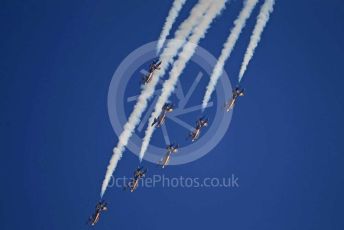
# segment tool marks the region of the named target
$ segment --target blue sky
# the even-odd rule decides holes
[[[239,178],[239,188],[231,189],[218,188],[186,189],[140,188],[134,193],[127,193],[119,189],[109,189],[105,195],[110,207],[96,227],[100,229],[174,229],[178,228],[287,229],[343,229],[344,224],[342,216],[344,176],[343,167],[343,124],[344,106],[342,58],[344,34],[343,26],[344,4],[340,0],[322,1],[280,1],[276,3],[275,9],[265,30],[260,43],[244,77],[243,84],[247,92],[240,100],[235,109],[230,127],[224,138],[209,154],[194,162],[161,170],[150,163],[144,162],[152,174],[163,174],[170,177],[227,177],[234,174]],[[124,58],[135,49],[158,38],[171,3],[167,1],[108,1],[26,1],[4,0],[0,9],[0,59],[0,116],[1,158],[0,229],[87,229],[85,223],[99,197],[100,187],[113,147],[118,141],[110,123],[107,108],[107,95],[113,73]],[[215,22],[200,45],[217,57],[242,4],[239,0],[233,1]],[[258,11],[257,7],[226,66],[232,85],[236,85],[236,78]],[[126,151],[115,175],[130,176],[138,163],[137,157]],[[177,23],[184,19],[195,2],[190,0],[183,9]],[[138,84],[129,89],[129,93],[138,94]],[[191,85],[193,79],[185,77],[183,83]],[[159,132],[155,132],[155,143],[159,142]],[[185,72],[191,74],[194,69],[191,65]],[[180,130],[174,130],[171,135],[178,136]],[[132,105],[127,104],[125,109],[129,113]]]

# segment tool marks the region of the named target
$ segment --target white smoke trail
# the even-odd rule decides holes
[[[186,1],[187,0],[175,0],[173,3],[172,7],[169,12],[168,17],[167,17],[164,25],[157,44],[157,54],[159,54],[161,49],[162,48],[169,33],[179,13]]]
[[[257,18],[257,21],[251,36],[250,41],[243,60],[239,74],[239,82],[241,81],[243,76],[252,57],[254,53],[254,51],[258,44],[261,38],[261,35],[269,19],[270,14],[273,10],[273,5],[274,7],[275,0],[265,0],[264,4],[262,5],[261,9]]]
[[[230,56],[233,49],[239,37],[242,30],[245,26],[247,20],[250,16],[252,12],[258,1],[259,0],[245,0],[243,8],[237,18],[234,22],[234,26],[231,30],[230,34],[222,48],[221,54],[212,72],[202,104],[203,111],[207,106],[207,105],[216,86],[218,80],[221,76],[223,72],[224,66],[226,61]]]
[[[169,79],[164,82],[162,92],[156,104],[155,109],[151,116],[149,120],[148,126],[145,132],[145,136],[142,144],[139,156],[141,161],[142,160],[147,149],[151,138],[154,131],[155,127],[150,125],[159,114],[161,113],[163,105],[166,103],[169,97],[174,90],[176,84],[180,75],[183,71],[187,63],[190,59],[194,53],[200,40],[200,39],[204,37],[211,23],[217,15],[219,15],[224,7],[227,0],[215,0],[208,11],[204,16],[201,21],[194,30],[192,35],[190,36],[189,41],[183,48],[183,49],[179,54],[179,56],[177,60],[174,64],[169,74],[170,75]]]
[[[162,62],[160,70],[157,70],[155,75],[150,82],[143,90],[139,97],[135,106],[127,122],[124,126],[124,129],[119,138],[117,146],[113,149],[113,153],[106,171],[105,177],[102,184],[101,191],[101,197],[103,197],[108,185],[112,175],[116,167],[118,162],[121,158],[126,146],[136,127],[140,121],[141,116],[145,109],[146,109],[148,100],[152,97],[156,86],[159,81],[159,78],[164,75],[167,68],[171,63],[181,47],[185,44],[186,40],[189,36],[194,28],[207,10],[211,6],[212,1],[206,0],[200,0],[193,8],[190,13],[188,18],[185,20],[183,22],[175,33],[174,39],[168,42],[161,55],[160,54],[160,59]]]

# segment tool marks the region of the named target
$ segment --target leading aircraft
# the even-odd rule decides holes
[[[197,120],[195,130],[190,133],[189,137],[191,137],[192,141],[193,142],[199,138],[200,134],[202,128],[207,126],[208,124],[208,119],[203,117]]]
[[[170,160],[171,156],[172,153],[176,153],[178,151],[179,145],[177,144],[171,144],[169,145],[168,145],[166,149],[167,149],[167,151],[164,157],[159,163],[159,164],[162,165],[162,169],[163,168],[167,166]]]
[[[234,106],[239,96],[244,96],[244,91],[243,87],[242,89],[238,86],[237,86],[234,91],[233,89],[232,95],[233,93],[232,98],[228,103],[227,102],[225,106],[227,111],[228,112],[233,109]]]
[[[89,224],[93,226],[99,221],[100,215],[102,211],[107,211],[108,207],[107,209],[107,203],[105,201],[101,201],[96,205],[94,214],[91,216],[90,216],[89,220]]]
[[[144,84],[148,84],[151,80],[155,71],[160,69],[160,66],[162,62],[158,60],[154,60],[150,65],[148,73],[144,76],[142,80]]]
[[[143,167],[138,167],[134,172],[133,179],[132,177],[129,183],[128,183],[126,187],[124,187],[124,189],[129,188],[131,192],[134,192],[137,188],[139,184],[139,180],[145,176],[147,172],[147,169],[143,169]]]
[[[162,111],[158,117],[153,119],[155,120],[153,122],[151,125],[152,126],[154,126],[156,123],[156,127],[160,127],[164,124],[166,117],[166,116],[168,112],[172,112],[174,107],[174,105],[172,104],[167,103],[163,106]]]

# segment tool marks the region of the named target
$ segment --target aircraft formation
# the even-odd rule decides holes
[[[123,188],[123,190],[128,190],[132,192],[136,191],[139,185],[140,180],[144,178],[147,172],[147,169],[139,166],[134,172],[133,176],[127,184]],[[202,129],[208,126],[209,120],[205,117],[200,117],[196,122],[194,130],[190,132],[187,138],[194,142],[198,140],[201,134]],[[151,126],[161,127],[165,122],[168,114],[174,110],[175,104],[167,103],[162,107],[162,111],[159,116],[155,118]],[[173,154],[178,152],[179,145],[175,143],[167,145],[166,150],[167,150],[164,156],[157,164],[163,168],[167,167],[170,161]],[[93,226],[98,223],[101,213],[108,210],[106,201],[100,200],[96,206],[94,213],[90,217],[88,223]],[[237,101],[240,96],[244,96],[244,89],[237,86],[232,92],[232,98],[229,99],[228,103],[225,104],[225,111],[230,112],[234,107]],[[142,82],[143,85],[149,84],[154,76],[155,71],[159,69],[162,62],[158,60],[155,60],[150,64],[148,73],[143,77]]]
[[[218,17],[225,8],[228,0],[215,0],[217,1],[200,0],[194,5],[187,18],[185,18],[175,31],[174,38],[168,41],[166,40],[179,13],[186,0],[174,0],[160,35],[156,48],[157,59],[150,64],[147,73],[140,79],[140,83],[143,85],[141,93],[118,139],[119,140],[113,152],[106,171],[100,192],[101,200],[108,187],[111,178],[129,142],[129,140],[135,132],[136,127],[140,124],[142,115],[146,109],[150,98],[154,95],[155,89],[161,78],[169,66],[172,67],[169,74],[169,79],[163,83],[162,92],[158,98],[154,110],[149,119],[139,154],[140,162],[143,159],[148,147],[155,129],[163,126],[166,122],[168,116],[176,107],[168,101],[178,83],[178,79],[182,74],[187,64],[195,53],[200,40],[204,38],[216,17]],[[206,88],[201,106],[203,110],[207,107],[212,94],[216,89],[216,84],[222,75],[226,62],[230,57],[235,45],[239,39],[240,35],[256,6],[261,1],[255,0],[242,1],[242,7],[226,40],[211,74],[209,83]],[[261,6],[247,47],[240,68],[238,76],[238,84],[240,84],[260,40],[265,27],[274,8],[275,0],[264,0]],[[202,117],[197,119],[194,127],[187,127],[191,130],[187,135],[186,139],[193,143],[199,140],[204,130],[208,126],[209,122],[208,118]],[[140,180],[145,177],[147,170],[140,166],[134,172],[130,182],[124,186],[124,190],[128,190],[132,192],[136,191],[139,186]],[[168,166],[180,147],[177,143],[168,143],[165,154],[157,164],[163,168]],[[225,98],[224,111],[231,112],[237,103],[239,97],[244,96],[244,89],[238,86],[232,92],[231,98]],[[89,221],[90,225],[96,225],[102,212],[107,210],[107,205],[102,199],[97,205],[95,211]]]

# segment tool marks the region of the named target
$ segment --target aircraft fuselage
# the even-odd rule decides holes
[[[168,164],[170,160],[170,156],[171,154],[169,151],[165,156],[161,163],[162,163],[162,168],[166,167]]]
[[[194,141],[198,139],[199,138],[201,129],[199,127],[198,129],[194,129],[196,130],[192,133],[192,141]]]
[[[164,123],[166,118],[166,113],[164,110],[163,114],[160,115],[158,119],[157,126],[157,127],[161,127]]]

